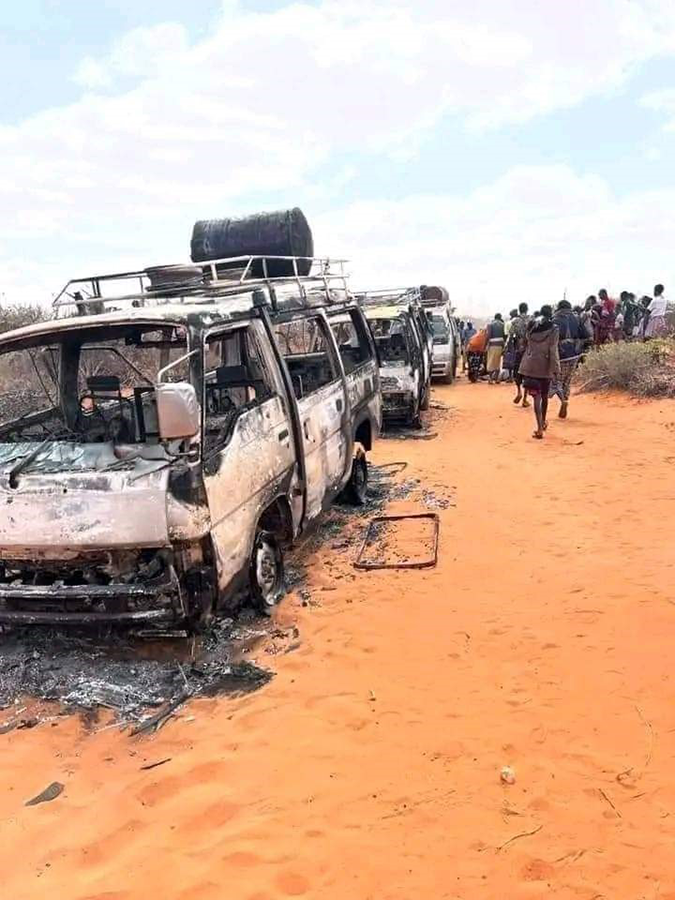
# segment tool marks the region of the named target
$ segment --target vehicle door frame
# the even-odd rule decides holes
[[[302,458],[303,513],[302,517],[301,530],[307,525],[307,502],[308,498],[307,471],[301,416],[298,402],[293,385],[291,374],[274,332],[275,325],[304,319],[317,318],[321,320],[331,359],[342,389],[343,401],[340,430],[346,441],[345,466],[341,481],[344,486],[351,473],[354,441],[350,425],[352,414],[345,371],[326,311],[323,307],[304,307],[296,309],[274,312],[272,317],[266,308],[260,309],[268,336],[274,348],[275,355],[284,375],[284,381],[293,407],[294,439],[298,456]],[[340,494],[339,489],[333,496]]]
[[[281,399],[292,425],[294,416],[294,395],[289,398],[284,369],[278,365],[275,343],[270,336],[263,317],[254,313],[245,317],[222,320],[200,330],[198,337],[199,361],[198,384],[197,389],[201,411],[200,450],[200,463],[202,471],[214,453],[221,453],[228,444],[236,425],[236,419],[232,424],[232,430],[226,442],[219,448],[206,451],[205,434],[207,416],[206,387],[207,370],[205,365],[207,344],[211,339],[241,331],[246,332],[254,321],[262,320],[264,333],[268,341],[272,355],[277,366],[283,391],[279,390],[278,379],[274,377],[274,372],[268,372],[273,379],[272,394],[264,402],[277,396]],[[302,454],[298,455],[294,432],[293,441],[295,452],[298,480],[302,480]],[[263,354],[262,364],[269,368],[269,362]],[[260,337],[254,333],[254,340]]]

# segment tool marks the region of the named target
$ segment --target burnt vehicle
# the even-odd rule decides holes
[[[362,292],[356,295],[363,308],[384,307],[405,310],[410,327],[417,337],[412,342],[413,355],[419,355],[420,360],[419,387],[419,410],[428,410],[431,396],[432,362],[434,333],[432,324],[424,308],[422,288],[412,287],[413,288],[392,289]]]
[[[168,266],[70,281],[55,302],[57,318],[2,334],[0,347],[0,622],[77,624],[103,622],[197,625],[250,596],[261,610],[269,611],[283,595],[283,551],[337,496],[364,503],[367,475],[366,454],[380,431],[381,405],[376,351],[364,314],[349,292],[342,261],[311,258],[244,256],[181,266]],[[267,277],[274,268],[291,274]]]
[[[438,379],[447,384],[452,383],[456,377],[458,365],[461,358],[461,341],[458,324],[452,313],[452,309],[448,303],[440,304],[434,301],[424,301],[425,311],[432,328],[433,336],[432,365],[432,379]]]
[[[379,359],[384,420],[401,421],[414,427],[421,427],[421,411],[428,406],[430,394],[431,360],[427,357],[428,343],[419,320],[422,313],[415,302],[401,301],[400,295],[384,304],[381,297],[368,294],[359,297],[374,337]]]

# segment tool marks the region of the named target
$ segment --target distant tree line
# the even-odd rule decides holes
[[[12,304],[0,305],[0,333],[47,319],[49,314],[45,308],[37,304],[14,303]]]

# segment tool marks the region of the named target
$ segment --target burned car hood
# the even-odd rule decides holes
[[[119,460],[111,444],[55,443],[51,444],[13,478],[12,472],[18,462],[36,449],[36,445],[26,443],[0,444],[0,555],[7,556],[13,553],[58,553],[62,550],[167,546],[170,542],[170,503],[168,499],[169,467],[166,460],[141,458]]]

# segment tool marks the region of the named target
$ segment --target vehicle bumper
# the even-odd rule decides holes
[[[398,418],[410,415],[414,408],[414,395],[410,392],[405,392],[401,391],[383,393],[383,414],[384,418]]]
[[[452,367],[450,361],[437,362],[434,362],[432,366],[432,378],[439,378],[448,376],[452,371]]]
[[[144,586],[129,584],[58,586],[12,585],[2,584],[0,588],[0,623],[31,624],[70,624],[75,625],[101,623],[166,623],[179,621],[182,617],[182,606],[178,584],[163,584],[159,586]]]

